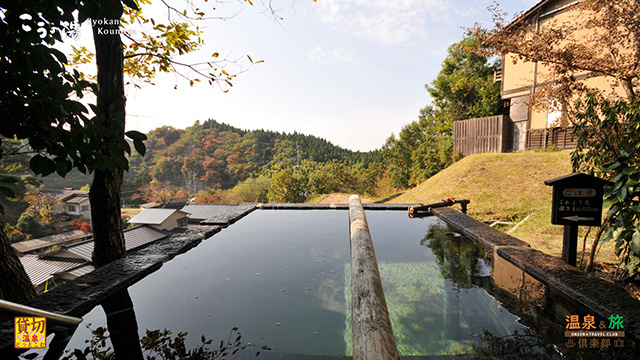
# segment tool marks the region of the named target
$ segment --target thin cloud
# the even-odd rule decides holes
[[[433,24],[450,24],[456,22],[461,18],[469,18],[477,14],[480,10],[475,2],[452,2],[437,0],[399,0],[395,1],[381,0],[324,0],[317,3],[317,12],[320,20],[338,29],[388,45],[408,42],[415,38],[424,38],[429,37],[428,27],[433,27]]]
[[[346,48],[344,45],[342,48],[330,50],[326,50],[321,46],[316,46],[308,52],[308,57],[312,62],[321,63],[325,63],[327,59],[331,59],[336,61],[354,64],[359,63],[355,59],[351,51],[346,50]]]

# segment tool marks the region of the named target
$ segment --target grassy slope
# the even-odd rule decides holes
[[[555,152],[528,152],[493,154],[481,154],[468,156],[419,185],[391,201],[395,203],[426,203],[440,200],[449,197],[471,199],[468,215],[482,221],[499,220],[510,220],[517,224],[530,214],[532,215],[510,234],[530,243],[532,247],[555,256],[561,256],[563,227],[550,224],[552,188],[543,184],[545,180],[571,173],[570,153],[565,151]],[[615,261],[611,244],[607,244],[600,252],[597,260],[606,261]],[[579,262],[582,248],[582,237],[579,241],[578,258]],[[503,226],[501,230],[510,231],[512,226]]]

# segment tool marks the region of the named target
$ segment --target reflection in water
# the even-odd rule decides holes
[[[344,300],[344,291],[345,283],[343,278],[335,276],[331,272],[331,277],[328,276],[318,284],[318,287],[314,294],[320,299],[320,304],[322,308],[342,314],[346,313],[346,304]]]
[[[501,359],[526,360],[580,360],[625,359],[639,359],[635,344],[629,339],[623,340],[623,346],[616,346],[615,342],[608,341],[604,338],[578,338],[570,347],[553,345],[553,342],[560,343],[565,341],[570,344],[573,340],[562,339],[562,335],[554,339],[544,340],[533,334],[530,330],[505,336],[497,336],[486,330],[481,335],[482,345],[474,345],[474,353],[470,360]],[[608,345],[601,346],[603,342]]]
[[[138,359],[143,360],[142,352],[138,338],[138,326],[132,300],[127,289],[122,289],[109,297],[101,303],[106,315],[107,325],[110,335],[111,342],[114,348],[116,359],[130,359],[134,360]]]
[[[445,226],[435,225],[430,228],[421,244],[429,248],[433,253],[443,278],[452,282],[452,287],[458,293],[473,291],[475,287],[480,286],[501,302],[510,313],[522,316],[519,320],[530,327],[508,332],[504,332],[495,320],[500,317],[492,306],[478,307],[468,301],[462,296],[452,296],[452,292],[447,292],[445,304],[449,306],[445,323],[445,331],[451,334],[459,323],[464,321],[465,314],[480,312],[489,314],[482,322],[482,330],[473,334],[480,343],[472,343],[471,359],[541,359],[627,359],[638,358],[635,343],[627,338],[624,346],[615,347],[612,339],[609,343],[606,339],[586,338],[576,340],[565,338],[564,327],[549,319],[551,315],[547,309],[547,289],[545,285],[518,267],[498,255],[494,255],[492,267],[484,258],[484,251],[473,242],[458,236]],[[568,314],[579,310],[566,308]],[[461,338],[464,334],[457,333]]]
[[[524,334],[516,333],[511,335],[501,336],[497,336],[488,331],[484,330],[481,337],[482,345],[474,345],[474,355],[471,359],[475,360],[486,359],[509,359],[520,360],[524,359],[531,360],[560,360],[564,358],[555,347],[546,343],[538,337],[534,335],[529,331],[525,331]]]
[[[212,339],[207,340],[203,334],[201,338],[201,345],[189,350],[186,346],[187,332],[179,332],[176,336],[172,336],[172,332],[166,329],[162,330],[146,330],[146,335],[138,340],[138,326],[132,300],[127,289],[123,289],[110,296],[101,303],[106,314],[107,328],[99,327],[91,331],[92,337],[87,341],[88,345],[84,350],[78,349],[69,352],[64,359],[94,359],[141,360],[145,358],[150,359],[160,358],[165,359],[213,359],[241,353],[246,356],[260,356],[260,350],[271,350],[266,346],[259,347],[255,345],[243,343],[241,334],[237,328],[233,328],[226,339],[221,340],[217,349],[213,349],[208,346],[213,343]],[[247,350],[251,348],[256,351],[253,353]]]
[[[483,249],[473,243],[462,238],[457,234],[452,232],[447,226],[438,224],[432,226],[421,241],[421,245],[429,248],[436,257],[436,261],[443,277],[453,282],[453,286],[456,290],[472,288],[474,285],[478,285],[478,278],[489,276],[487,269],[490,268],[487,262],[484,258],[484,253]]]
[[[442,223],[433,218],[424,220],[398,219],[389,220],[390,214],[367,213],[383,285],[385,296],[398,349],[401,356],[444,356],[471,353],[473,344],[479,342],[479,335],[485,329],[502,336],[525,330],[525,326],[519,323],[517,317],[509,313],[484,290],[478,286],[488,278],[490,271],[482,250],[460,238],[453,238],[447,235],[450,230]],[[351,351],[351,341],[346,338],[347,352]],[[388,218],[383,222],[379,222],[378,216]],[[350,302],[349,292],[344,297]],[[348,319],[347,328],[352,328]]]

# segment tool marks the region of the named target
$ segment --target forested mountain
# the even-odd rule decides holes
[[[321,163],[339,163],[355,171],[368,168],[371,163],[384,163],[381,151],[365,152],[354,152],[334,145],[326,140],[314,136],[297,133],[282,133],[264,130],[243,130],[211,119],[202,123],[198,122],[183,130],[165,126],[153,130],[147,134],[148,138],[145,142],[147,151],[144,157],[134,153],[130,158],[130,171],[125,174],[125,195],[153,181],[185,189],[190,193],[208,189],[228,189],[247,179],[262,175],[270,178],[275,172],[285,169],[296,169],[299,164],[307,170]]]

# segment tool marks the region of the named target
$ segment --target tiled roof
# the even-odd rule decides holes
[[[79,259],[72,259],[56,258],[54,259],[50,257],[41,258],[36,255],[25,255],[20,258],[20,260],[33,285],[38,286],[44,283],[58,273],[67,271],[67,270],[75,268],[83,264],[85,260]]]
[[[88,198],[89,194],[89,192],[88,191],[78,190],[44,190],[43,192],[54,194],[59,200],[64,202],[73,197],[81,197]]]
[[[252,211],[257,207],[254,205],[204,205],[195,204],[197,205],[188,205],[181,209],[183,211],[189,213],[189,220],[199,220],[207,224],[227,224],[232,223]]]
[[[14,249],[23,254],[32,251],[38,250],[55,245],[53,243],[39,239],[35,239],[33,240],[29,240],[15,243],[11,244]]]
[[[129,221],[129,223],[136,224],[150,224],[157,225],[163,222],[172,215],[177,212],[183,212],[175,209],[145,209]],[[184,217],[188,214],[184,213]]]

